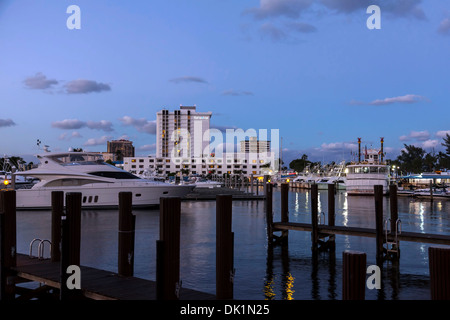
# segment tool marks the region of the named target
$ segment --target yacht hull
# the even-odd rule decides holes
[[[82,194],[82,209],[102,209],[118,207],[119,197],[119,192],[132,192],[132,207],[146,207],[159,205],[161,197],[183,197],[193,190],[193,186],[173,185],[162,183],[160,184],[154,184],[129,186],[111,185],[100,187],[96,186],[70,187],[59,187],[16,190],[16,207],[18,210],[45,209],[51,209],[51,196],[53,191],[62,191],[65,193],[73,193],[77,192]]]

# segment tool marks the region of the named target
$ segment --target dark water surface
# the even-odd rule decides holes
[[[235,268],[234,295],[235,299],[261,300],[265,299],[324,300],[342,299],[342,251],[355,250],[367,253],[367,265],[375,264],[375,239],[351,236],[336,236],[336,250],[334,255],[327,252],[320,253],[317,260],[312,260],[310,232],[290,231],[288,248],[277,246],[270,250],[267,241],[264,201],[233,201],[233,229],[235,240]],[[181,272],[182,286],[215,294],[215,201],[182,201],[181,230]],[[430,299],[428,261],[428,244],[400,242],[401,254],[398,267],[386,262],[382,271],[382,289],[366,290],[366,299],[405,300],[417,299],[424,300]],[[81,265],[117,272],[118,231],[118,210],[82,211]],[[399,217],[403,231],[450,234],[450,202],[445,200],[421,201],[406,197],[398,197]],[[152,280],[156,279],[156,242],[159,238],[159,210],[133,210],[136,217],[136,239],[135,276]],[[347,196],[345,192],[338,192],[336,196],[336,225],[375,228],[374,198],[367,196]],[[17,211],[17,234],[18,252],[28,254],[30,241],[35,238],[51,239],[51,211]],[[308,190],[291,190],[289,194],[289,221],[310,223],[310,194]],[[274,221],[280,221],[280,192],[274,187]],[[319,212],[327,212],[327,191],[319,191]],[[384,216],[389,219],[389,197],[384,197]]]

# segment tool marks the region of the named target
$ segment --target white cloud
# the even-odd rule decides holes
[[[450,130],[440,130],[442,131],[438,131],[435,135],[440,138],[445,138],[447,134],[450,135]]]
[[[336,151],[349,150],[353,150],[358,147],[356,143],[344,142],[334,142],[332,143],[323,143],[321,146],[321,150],[326,151]]]
[[[177,84],[182,83],[206,83],[204,84],[209,83],[204,79],[199,77],[193,76],[181,76],[183,77],[179,77],[171,79],[169,81]]]
[[[67,132],[63,133],[59,136],[59,140],[64,140],[69,141],[73,138],[80,138],[82,137],[80,133],[76,131],[74,131],[69,135]]]
[[[144,118],[138,118],[140,119],[133,118],[129,116],[125,116],[119,119],[122,123],[123,125],[128,126],[133,126],[137,131],[142,132],[150,134],[156,134],[156,120],[152,121],[150,121]]]
[[[421,146],[422,148],[427,149],[434,148],[438,146],[440,144],[438,140],[433,140],[429,139],[425,141],[424,141]]]
[[[63,119],[65,120],[52,122],[51,126],[55,128],[64,129],[80,129],[86,127],[90,129],[103,130],[101,131],[109,132],[113,131],[112,124],[111,122],[106,120],[94,121],[87,121],[87,122],[77,119]]]
[[[438,29],[438,32],[443,35],[450,35],[450,18],[446,18],[441,21],[441,22]]]
[[[110,136],[103,136],[99,138],[91,138],[87,140],[84,144],[84,146],[90,146],[105,145],[107,141],[112,139],[112,137]]]
[[[14,121],[11,119],[0,119],[0,127],[8,127],[16,125]]]
[[[378,99],[373,101],[368,104],[371,105],[384,105],[396,103],[405,103],[409,104],[414,103],[421,101],[425,99],[425,97],[418,95],[412,94],[408,94],[403,96],[391,97],[382,99]]]
[[[91,80],[81,79],[77,79],[79,80],[74,80],[70,81],[66,84],[64,86],[66,93],[71,94],[85,94],[93,92],[110,91],[111,89],[110,85],[103,83],[98,82]]]
[[[53,86],[58,84],[60,82],[54,79],[48,79],[43,73],[39,72],[33,76],[26,78],[24,81],[25,86],[30,89],[35,89],[42,90],[49,89]]]
[[[429,139],[431,135],[429,132],[425,130],[426,131],[409,131],[411,132],[407,135],[403,135],[399,137],[399,140],[402,141],[413,141],[411,140],[425,141]]]

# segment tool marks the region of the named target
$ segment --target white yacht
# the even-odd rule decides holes
[[[29,189],[20,189],[16,191],[16,209],[47,209],[51,207],[51,191],[82,192],[82,208],[106,208],[118,206],[118,192],[132,192],[132,199],[133,207],[141,207],[158,205],[161,197],[172,196],[183,197],[192,190],[194,186],[184,185],[174,185],[162,182],[142,179],[128,172],[104,162],[101,154],[85,152],[66,152],[62,153],[48,152],[37,156],[40,162],[38,168],[27,171],[21,171],[20,175],[33,177],[41,180]]]
[[[374,185],[383,185],[383,194],[387,194],[389,190],[390,176],[390,166],[383,162],[383,146],[381,150],[371,149],[365,149],[364,160],[357,163],[353,163],[347,166],[346,185],[347,195],[374,195]],[[360,143],[360,139],[358,139],[358,143]],[[381,141],[383,144],[383,139]]]

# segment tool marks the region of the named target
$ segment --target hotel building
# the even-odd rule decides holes
[[[203,157],[209,155],[209,137],[208,133],[210,126],[210,119],[213,112],[197,112],[195,106],[180,106],[180,110],[169,111],[164,109],[157,112],[156,127],[156,157],[160,158],[165,157],[183,157],[187,158],[196,157]]]

